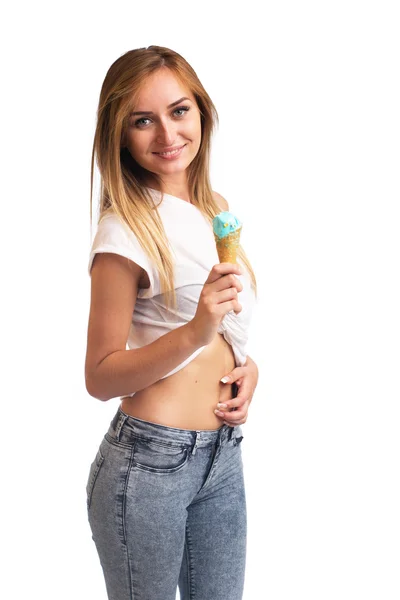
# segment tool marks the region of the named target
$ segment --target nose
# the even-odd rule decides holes
[[[160,122],[157,133],[157,144],[168,146],[172,146],[175,139],[175,135],[174,124],[170,122]]]

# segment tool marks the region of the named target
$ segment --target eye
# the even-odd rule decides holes
[[[185,112],[188,112],[190,109],[190,107],[186,106],[181,106],[183,107],[179,107],[173,112],[177,113],[179,111],[184,111],[184,113],[179,115],[177,116],[182,117]]]
[[[150,119],[145,117],[143,118],[137,119],[135,122],[135,126],[140,127],[145,123],[142,122],[146,121],[150,121]]]
[[[186,112],[190,110],[190,106],[183,106],[176,108],[173,112],[178,118],[182,118]],[[135,127],[142,128],[147,126],[147,121],[151,121],[151,119],[147,117],[143,117],[138,119],[134,122]],[[184,111],[182,112],[179,111]]]

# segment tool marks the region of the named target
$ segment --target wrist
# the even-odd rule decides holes
[[[251,368],[255,373],[258,381],[258,379],[259,373],[257,365],[250,357],[250,356],[247,355],[245,364],[244,366]]]
[[[182,330],[184,331],[184,336],[185,344],[194,352],[202,346],[198,339],[197,333],[192,321],[191,321],[182,326]]]

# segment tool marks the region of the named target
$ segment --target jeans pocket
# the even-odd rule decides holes
[[[86,487],[87,505],[87,509],[91,508],[90,507],[94,486],[102,465],[104,461],[104,457],[99,447],[95,457],[95,458],[90,467],[89,474]]]
[[[181,445],[165,443],[158,441],[143,438],[135,440],[134,444],[133,461],[133,466],[141,470],[156,473],[165,474],[177,472],[185,466],[189,458],[189,448]]]
[[[238,446],[242,441],[243,440],[243,436],[238,436],[233,438],[234,440],[234,446]]]

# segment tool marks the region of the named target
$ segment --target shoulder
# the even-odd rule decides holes
[[[229,211],[229,207],[228,203],[225,198],[218,193],[214,191],[213,190],[213,195],[214,199],[217,203],[221,209],[221,211]]]

